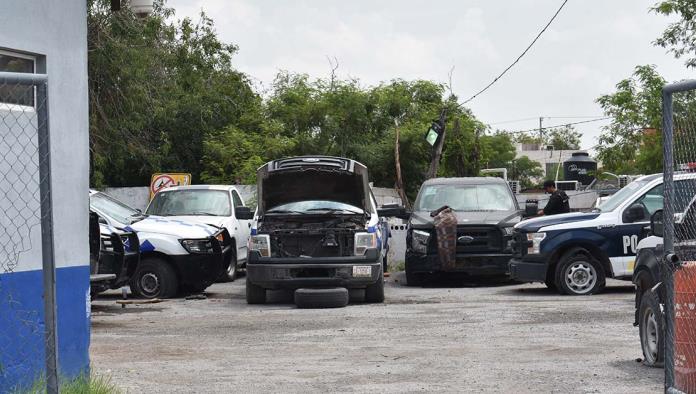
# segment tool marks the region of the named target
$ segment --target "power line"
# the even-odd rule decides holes
[[[461,107],[471,101],[479,95],[489,89],[493,85],[511,69],[515,65],[521,60],[537,41],[541,36],[547,29],[556,18],[569,0],[564,0],[564,1],[553,16],[522,53],[518,56],[516,60],[512,63],[501,73],[486,86],[468,99],[457,106]]]
[[[595,116],[543,116],[544,119],[594,119],[601,118],[604,116],[593,115]],[[524,118],[502,121],[499,122],[487,123],[489,125],[495,125],[502,124],[515,123],[534,120],[538,120],[539,116],[534,117]]]
[[[541,128],[544,130],[547,130],[566,127],[566,126],[570,126],[580,124],[595,122],[604,120],[611,119],[611,117],[603,117],[599,118],[582,121],[567,123],[551,126]],[[531,132],[535,132],[539,131],[539,128],[532,128],[534,129],[520,130],[512,131],[508,131],[502,130],[509,134],[526,133]]]

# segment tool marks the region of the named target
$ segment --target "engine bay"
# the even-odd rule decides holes
[[[313,215],[303,216],[291,215],[273,216],[267,215],[259,225],[258,230],[260,234],[266,234],[270,235],[271,257],[303,257],[307,258],[316,257],[345,257],[354,255],[354,239],[356,233],[365,231],[366,218],[362,215],[347,215],[324,217]]]

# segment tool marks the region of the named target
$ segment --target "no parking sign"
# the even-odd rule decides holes
[[[191,174],[187,173],[158,173],[153,175],[151,179],[150,192],[150,199],[152,199],[157,192],[167,187],[189,185],[191,182]]]

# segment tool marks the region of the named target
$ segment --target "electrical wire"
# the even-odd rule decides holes
[[[540,128],[543,130],[548,130],[566,127],[566,126],[570,126],[580,124],[595,122],[604,120],[611,119],[611,117],[603,117],[599,118],[582,121],[567,123],[556,125],[544,127]],[[503,131],[509,134],[518,134],[539,131],[539,128],[535,128],[531,129],[511,131]]]
[[[604,117],[600,115],[593,116],[540,116],[510,120],[495,122],[491,123],[487,123],[489,126],[494,125],[514,123],[526,121],[537,120],[540,118],[547,119],[596,119]]]
[[[521,54],[517,58],[517,59],[506,68],[495,78],[487,85],[468,99],[458,105],[460,107],[468,103],[491,87],[525,56],[526,54],[532,47],[557,17],[568,1],[569,0],[564,0],[564,1],[552,17]]]

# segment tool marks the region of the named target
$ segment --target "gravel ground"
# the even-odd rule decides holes
[[[118,294],[106,295],[92,302],[92,370],[111,377],[115,384],[127,393],[292,392],[403,392],[426,391],[455,392],[588,392],[645,393],[662,391],[662,370],[647,368],[635,360],[641,356],[637,328],[633,328],[633,291],[627,282],[610,281],[606,294],[588,297],[561,297],[539,285],[442,283],[426,288],[402,287],[403,274],[398,273],[388,280],[385,304],[352,304],[342,309],[298,310],[284,294],[274,294],[269,305],[251,307],[244,302],[244,280],[209,287],[206,300],[171,300],[157,304],[120,307],[114,303]]]

